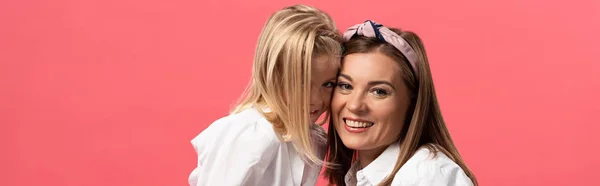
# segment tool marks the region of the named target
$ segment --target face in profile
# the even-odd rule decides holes
[[[310,118],[312,123],[315,123],[318,119],[328,108],[330,104],[332,92],[335,86],[336,77],[340,62],[340,58],[335,58],[330,56],[322,55],[323,56],[318,56],[312,59],[311,70],[311,80],[310,105]]]
[[[344,57],[342,67],[337,80],[337,86],[334,92],[332,102],[332,114],[334,125],[344,145],[351,149],[365,151],[369,150],[382,151],[389,145],[398,140],[405,121],[407,111],[410,104],[409,91],[402,78],[403,76],[401,69],[397,61],[379,52],[371,53],[358,53],[350,54]]]

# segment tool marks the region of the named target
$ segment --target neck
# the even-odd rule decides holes
[[[361,169],[367,166],[383,153],[385,150],[389,145],[384,145],[386,146],[378,147],[373,149],[367,150],[359,150],[358,152],[359,162],[361,166]]]

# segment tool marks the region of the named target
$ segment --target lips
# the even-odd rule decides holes
[[[365,128],[373,126],[373,123],[371,122],[358,121],[346,119],[345,121],[346,125],[351,126],[349,127],[360,128]]]
[[[318,114],[319,110],[312,110],[311,112],[310,110],[310,115],[313,116],[317,114]]]
[[[366,131],[368,129],[374,125],[374,123],[370,121],[354,118],[350,118],[346,117],[344,118],[343,118],[345,129],[349,132],[354,133],[358,133]]]

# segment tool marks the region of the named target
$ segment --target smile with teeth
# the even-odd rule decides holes
[[[346,125],[350,127],[357,128],[366,128],[370,127],[374,125],[374,123],[370,122],[361,121],[357,121],[348,119],[344,119]]]
[[[314,110],[309,113],[312,115],[319,113],[318,112],[318,110]]]

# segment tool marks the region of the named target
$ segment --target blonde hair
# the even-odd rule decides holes
[[[278,11],[272,15],[264,26],[259,38],[255,53],[252,72],[252,79],[237,106],[233,109],[232,113],[237,113],[254,106],[271,123],[280,140],[286,142],[292,141],[294,146],[304,159],[315,164],[322,164],[323,160],[317,156],[311,140],[309,115],[311,72],[311,66],[313,57],[325,55],[340,58],[341,54],[341,38],[332,19],[325,13],[313,7],[302,5],[294,5]]]
[[[429,65],[424,46],[421,40],[415,33],[407,31],[402,32],[398,29],[390,28],[393,31],[406,40],[410,46],[414,49],[418,59],[416,65],[416,69],[419,73],[416,77],[411,67],[404,55],[392,45],[376,38],[372,38],[361,36],[354,37],[344,44],[346,51],[344,51],[344,56],[354,53],[366,53],[377,52],[385,55],[397,61],[403,73],[403,80],[409,89],[411,96],[411,103],[399,138],[402,150],[399,155],[393,170],[379,185],[390,185],[395,175],[399,170],[414,154],[420,148],[425,147],[429,149],[434,155],[441,151],[460,166],[465,173],[476,186],[479,185],[474,175],[462,159],[446,127],[438,102]],[[357,152],[344,146],[336,131],[332,121],[330,120],[328,135],[329,147],[330,152],[327,157],[327,161],[336,166],[332,167],[327,167],[325,173],[331,184],[341,185],[345,185],[344,175],[348,172]]]

